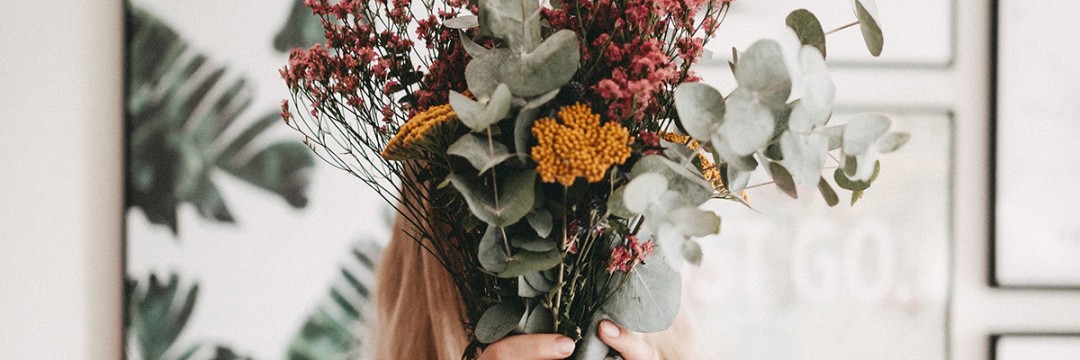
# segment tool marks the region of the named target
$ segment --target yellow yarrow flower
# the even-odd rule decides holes
[[[449,124],[459,121],[449,104],[445,104],[431,107],[425,111],[415,115],[399,128],[398,133],[389,141],[381,154],[382,157],[388,160],[407,160],[418,154],[423,147],[423,140],[429,137],[432,132]]]
[[[595,114],[587,105],[578,103],[561,108],[557,115],[560,121],[550,117],[541,118],[534,123],[531,131],[539,143],[531,149],[531,158],[538,163],[536,171],[544,182],[557,182],[567,186],[572,185],[576,178],[581,177],[592,183],[601,181],[609,168],[615,164],[624,164],[631,154],[630,137],[627,129],[616,122],[611,122],[601,125],[599,114]]]

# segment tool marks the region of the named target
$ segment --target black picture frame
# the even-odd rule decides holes
[[[1003,333],[995,333],[990,336],[988,348],[989,360],[999,360],[998,351],[998,345],[1003,338],[1076,338],[1077,341],[1080,341],[1080,332],[1005,332]]]

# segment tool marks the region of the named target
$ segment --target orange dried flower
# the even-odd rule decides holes
[[[723,179],[718,167],[712,161],[708,156],[701,152],[701,146],[699,142],[687,136],[669,132],[665,132],[660,136],[665,140],[669,142],[683,144],[695,152],[700,163],[700,169],[704,177],[722,197],[726,198],[732,196],[723,183]],[[739,194],[748,202],[748,197],[744,191]]]
[[[424,140],[428,138],[433,131],[444,128],[446,125],[458,122],[456,114],[448,103],[443,105],[433,106],[422,112],[416,114],[400,127],[398,133],[389,141],[381,154],[382,157],[388,160],[405,160],[415,157],[425,147]]]
[[[630,137],[627,129],[614,121],[601,125],[599,115],[593,112],[587,105],[578,103],[561,108],[557,115],[561,123],[554,118],[547,117],[536,120],[531,131],[539,143],[531,149],[531,158],[538,163],[536,170],[542,180],[549,183],[558,182],[566,186],[572,185],[576,178],[583,177],[590,183],[600,182],[609,168],[615,164],[624,164],[631,154]]]

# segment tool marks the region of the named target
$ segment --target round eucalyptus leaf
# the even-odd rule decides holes
[[[812,46],[819,51],[823,58],[826,54],[826,37],[823,29],[815,15],[811,12],[805,9],[799,9],[790,13],[786,19],[786,25],[793,30],[797,35],[801,44]]]
[[[745,189],[749,182],[752,173],[752,169],[756,168],[757,164],[752,157],[746,157],[754,164],[751,170],[741,170],[735,166],[728,166],[725,172],[727,181],[723,184],[731,193],[736,194]]]
[[[502,236],[502,233],[498,227],[488,225],[487,228],[478,245],[478,261],[485,270],[495,273],[504,271],[507,265],[508,259]]]
[[[883,37],[882,32],[877,21],[877,12],[876,5],[873,0],[855,0],[856,11],[856,15],[859,21],[861,31],[866,45],[871,54],[875,57],[880,56],[883,48]]]
[[[823,176],[819,181],[818,186],[819,191],[822,195],[828,206],[833,207],[838,204],[839,200],[838,195],[828,182],[827,182]]]
[[[797,199],[797,191],[795,183],[790,172],[779,163],[775,162],[768,162],[768,168],[773,179],[777,187],[790,197]]]
[[[683,258],[692,264],[696,266],[700,265],[702,257],[702,251],[700,245],[696,241],[692,240],[684,240],[681,245],[681,251]]]
[[[486,104],[482,104],[454,91],[450,91],[449,101],[457,116],[463,123],[475,132],[480,132],[486,130],[489,126],[498,122],[507,116],[511,106],[511,102],[513,98],[508,87],[504,84],[498,84],[491,94]]]
[[[478,44],[469,37],[465,31],[459,31],[459,36],[463,47],[470,56],[474,59],[483,57],[492,51]]]
[[[498,201],[494,201],[493,191],[488,189],[477,183],[468,181],[460,176],[455,174],[450,175],[451,184],[463,195],[472,214],[487,223],[499,227],[504,227],[514,224],[532,210],[535,198],[535,181],[536,175],[534,170],[512,172],[505,176],[499,178],[499,194]]]
[[[577,34],[570,30],[564,29],[552,34],[533,50],[509,61],[502,62],[498,68],[499,78],[508,85],[513,94],[522,97],[536,97],[557,89],[570,81],[580,65],[580,51]]]
[[[627,209],[624,203],[625,186],[617,187],[608,198],[607,209],[610,214],[625,219],[629,219],[640,214],[637,214]]]
[[[551,233],[553,226],[552,214],[546,209],[541,208],[534,210],[527,215],[526,218],[529,224],[541,238],[547,238]]]
[[[735,76],[740,88],[754,92],[759,99],[757,102],[766,104],[771,107],[784,104],[791,93],[791,81],[780,45],[775,40],[759,40],[753,44],[744,52],[740,56],[735,72]],[[731,106],[729,102],[728,106],[730,111]]]
[[[726,111],[723,122],[717,132],[720,138],[720,144],[714,138],[714,147],[719,148],[726,147],[734,155],[739,157],[749,155],[765,147],[772,137],[775,125],[773,113],[769,108],[760,102],[760,98],[752,92],[741,87],[735,90],[728,98]],[[732,161],[731,157],[725,157],[725,161]]]
[[[875,146],[879,153],[885,154],[893,152],[903,146],[910,138],[910,134],[905,132],[890,132],[885,135],[876,142]]]
[[[843,151],[845,155],[853,156],[867,152],[877,139],[886,133],[891,125],[891,120],[884,115],[872,113],[861,114],[850,120],[845,126],[843,132]]]
[[[613,275],[615,283],[625,281],[621,287],[616,290],[602,308],[614,321],[633,331],[647,333],[662,331],[668,328],[674,320],[680,306],[681,284],[680,273],[672,268],[664,257],[663,251],[658,251],[629,273],[617,272]]]
[[[695,207],[682,207],[670,211],[670,215],[668,217],[679,232],[686,237],[700,237],[719,233],[721,220],[714,212],[699,209]]]
[[[525,235],[520,233],[519,235],[511,236],[511,244],[516,248],[534,252],[545,252],[556,248],[557,244],[554,240],[542,238],[531,234]]]
[[[501,339],[510,333],[521,320],[525,312],[523,307],[515,301],[509,301],[494,305],[486,310],[481,316],[477,323],[476,328],[474,333],[479,341],[486,344],[492,343]]]
[[[481,56],[473,56],[473,59],[466,65],[465,76],[470,92],[475,96],[487,96],[491,94],[501,82],[499,72],[501,64],[513,61],[520,61],[516,54],[508,49],[502,48],[491,49]]]
[[[544,307],[542,303],[538,302],[528,316],[525,323],[523,333],[530,334],[550,333],[554,331],[554,325],[553,323],[554,317],[550,309]]]
[[[796,185],[801,186],[815,186],[821,176],[821,169],[824,164],[827,155],[828,139],[817,133],[810,133],[806,135],[799,135],[789,130],[780,136],[780,146],[784,155],[784,160],[780,162],[790,173]]]
[[[532,126],[540,112],[540,107],[531,107],[527,106],[519,111],[514,121],[514,142],[515,150],[520,161],[525,162],[529,159],[529,142],[532,138],[531,131]]]
[[[472,28],[479,26],[478,17],[475,15],[464,15],[444,20],[442,25],[448,28],[462,30]]]
[[[534,272],[527,273],[523,275],[523,279],[528,282],[531,287],[545,293],[551,290],[556,282],[547,278],[544,271],[538,271]]]
[[[519,276],[517,280],[518,290],[517,295],[522,298],[536,298],[547,293],[533,287],[529,283],[525,281],[523,276]]]
[[[629,211],[637,214],[641,214],[645,213],[648,207],[656,203],[661,196],[668,191],[668,187],[669,183],[667,178],[660,174],[651,172],[642,174],[636,177],[624,186],[624,204]]]
[[[674,92],[674,103],[678,113],[680,122],[689,135],[700,142],[707,143],[711,140],[711,134],[723,121],[725,109],[724,97],[714,88],[704,83],[687,83],[679,86]]]
[[[491,139],[473,134],[466,134],[449,146],[447,150],[447,154],[463,157],[467,160],[482,174],[493,167],[515,155],[509,152],[506,146],[498,142]]]
[[[511,278],[523,275],[527,273],[550,269],[559,264],[562,260],[562,253],[557,249],[544,252],[520,251],[511,256],[508,261],[505,269],[496,275],[501,278]]]
[[[639,160],[631,170],[631,179],[646,173],[654,173],[662,175],[668,180],[667,189],[676,193],[679,206],[697,206],[709,199],[713,190],[712,185],[699,176],[690,171],[684,164],[677,163],[658,155],[650,155]]]

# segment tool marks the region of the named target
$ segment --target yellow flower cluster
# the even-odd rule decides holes
[[[415,115],[399,128],[398,133],[388,142],[381,155],[384,159],[393,160],[406,160],[412,157],[416,152],[417,145],[435,129],[451,122],[459,121],[449,104],[430,107],[425,111]]]
[[[602,180],[607,170],[614,164],[622,164],[631,156],[630,139],[627,129],[614,121],[600,125],[600,115],[593,113],[587,105],[578,103],[563,107],[557,114],[561,124],[556,119],[548,117],[537,120],[532,127],[532,132],[539,143],[531,149],[531,158],[538,163],[537,171],[544,183],[558,182],[566,186],[571,186],[577,177],[583,177],[589,182],[597,182]]]

